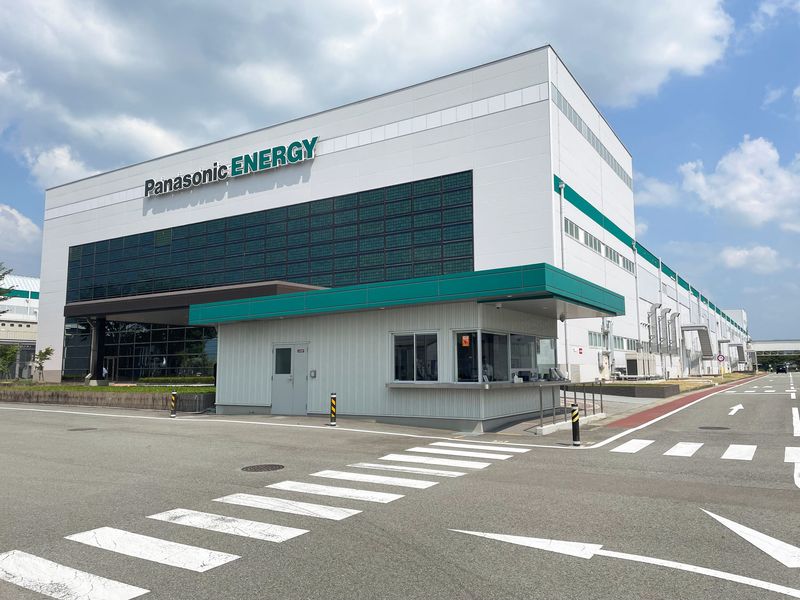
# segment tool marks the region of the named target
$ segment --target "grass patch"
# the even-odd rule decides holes
[[[0,382],[0,390],[19,391],[97,393],[107,393],[141,395],[148,394],[159,394],[168,395],[174,390],[179,394],[193,394],[215,392],[215,386],[191,387],[153,386],[140,387],[136,386],[90,386],[79,384],[72,385],[68,384],[60,384],[12,383]]]

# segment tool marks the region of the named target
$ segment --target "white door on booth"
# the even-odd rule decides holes
[[[271,390],[272,410],[272,414],[293,414],[292,410],[294,394],[293,357],[294,349],[292,345],[275,345],[273,352],[273,369]]]
[[[293,358],[292,362],[293,380],[293,390],[292,409],[291,414],[296,415],[307,415],[308,385],[308,344],[298,344],[293,346]]]

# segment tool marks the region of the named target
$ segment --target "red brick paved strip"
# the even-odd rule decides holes
[[[704,389],[666,403],[623,418],[610,423],[605,427],[618,428],[626,428],[635,427],[661,416],[697,400],[726,389],[756,379],[756,377],[741,379],[731,383]]]

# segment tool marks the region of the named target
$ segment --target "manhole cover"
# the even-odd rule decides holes
[[[67,430],[73,432],[86,431],[92,431],[97,430],[97,428],[93,428],[89,427],[90,428],[72,428]]]
[[[731,428],[719,426],[702,426],[698,429],[705,430],[728,430]]]
[[[284,466],[279,464],[262,464],[260,465],[254,465],[243,467],[241,471],[250,472],[259,472],[274,471],[279,470],[284,468]]]

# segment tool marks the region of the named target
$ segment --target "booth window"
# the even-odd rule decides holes
[[[532,336],[517,334],[511,334],[511,366],[512,374],[518,376],[526,381],[531,379],[536,370],[535,358],[536,350],[536,338]]]
[[[457,379],[458,382],[478,382],[478,334],[475,330],[468,332],[456,332],[456,347]]]
[[[482,381],[488,382],[495,381],[507,381],[510,379],[509,372],[509,336],[506,334],[498,334],[481,332],[482,374]]]
[[[416,334],[394,335],[394,381],[438,381],[438,346],[436,333],[414,333]]]
[[[556,343],[554,338],[537,338],[537,350],[536,357],[537,369],[541,377],[549,378],[549,373],[551,368],[556,368]]]

